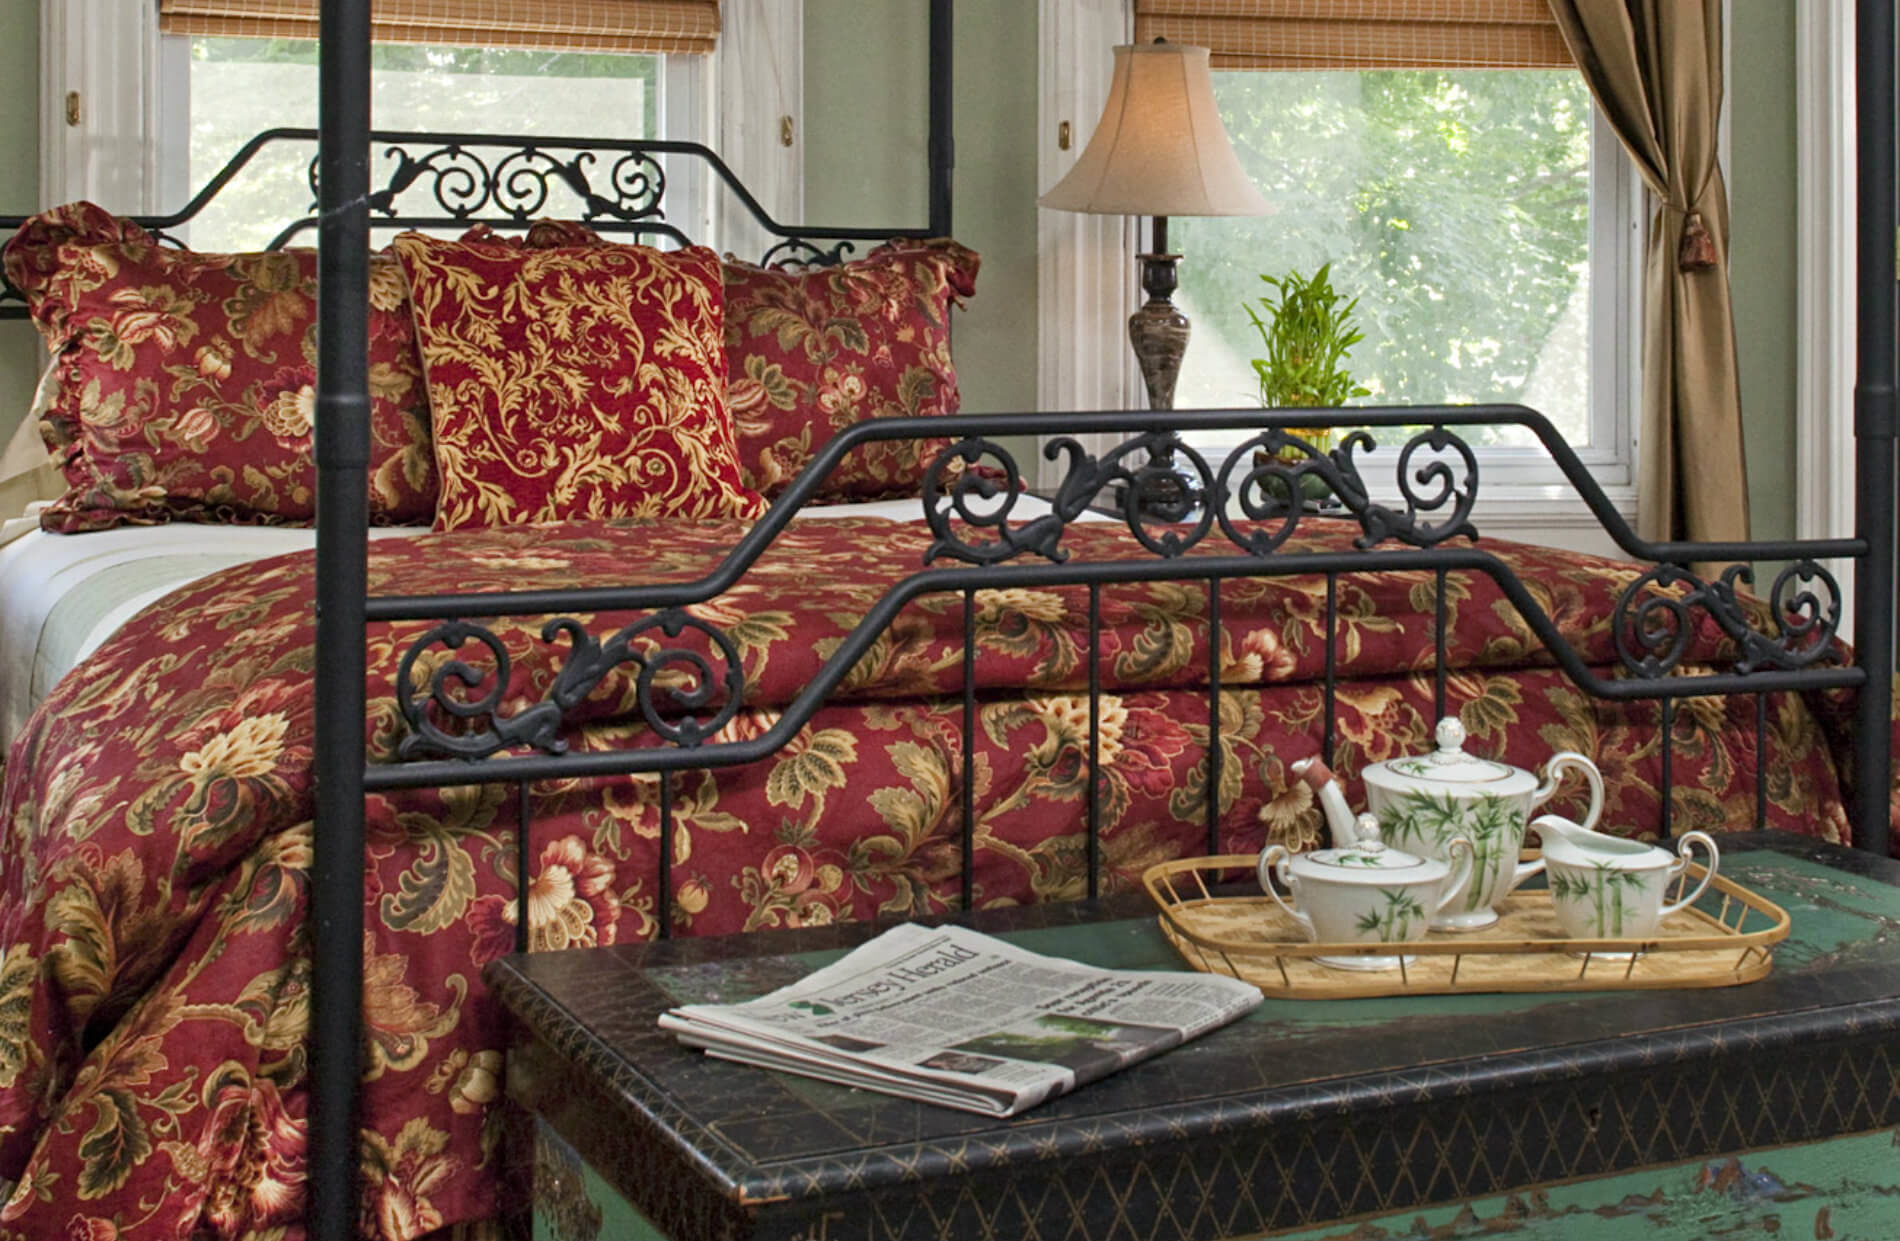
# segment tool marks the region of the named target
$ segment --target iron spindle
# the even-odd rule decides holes
[[[1222,774],[1221,719],[1221,620],[1220,579],[1214,578],[1207,583],[1209,615],[1209,726],[1207,760],[1206,848],[1208,856],[1219,854],[1220,792]]]
[[[963,827],[961,843],[961,906],[966,912],[973,907],[974,891],[975,776],[975,730],[976,718],[975,679],[975,588],[964,591],[962,668],[963,678],[962,733],[962,797]]]
[[[1768,714],[1767,707],[1767,695],[1763,693],[1754,695],[1756,706],[1756,804],[1755,829],[1761,830],[1766,828],[1767,795],[1766,760],[1766,738]]]
[[[661,854],[657,868],[656,916],[658,923],[658,936],[662,939],[670,938],[673,918],[672,871],[676,850],[673,804],[673,772],[661,772],[659,789],[660,843]]]
[[[1335,763],[1335,733],[1334,722],[1336,715],[1337,691],[1337,602],[1338,578],[1336,573],[1330,572],[1326,575],[1327,588],[1326,596],[1324,703],[1325,728],[1322,739],[1323,761],[1330,767]]]
[[[1434,640],[1435,654],[1434,707],[1434,723],[1447,716],[1447,664],[1448,658],[1447,609],[1447,571],[1440,567],[1435,573]]]
[[[1089,626],[1088,681],[1090,726],[1089,735],[1087,810],[1087,892],[1090,900],[1099,896],[1100,851],[1100,810],[1101,776],[1099,768],[1100,701],[1101,695],[1100,660],[1101,618],[1101,585],[1092,582],[1089,586]]]
[[[530,781],[517,781],[516,876],[516,905],[517,923],[515,937],[515,950],[523,954],[531,950],[530,923],[530,883],[531,843],[530,839],[531,813],[529,799]]]
[[[1664,842],[1673,838],[1673,734],[1675,722],[1674,698],[1664,695],[1660,698],[1661,750],[1661,814],[1660,837]]]

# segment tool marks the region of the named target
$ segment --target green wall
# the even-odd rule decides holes
[[[1794,65],[1795,11],[1789,0],[1732,0],[1729,91],[1731,156],[1728,171],[1732,229],[1730,259],[1753,533],[1756,538],[1792,538],[1795,520],[1797,247]]]
[[[1037,6],[1020,0],[960,0],[956,7],[954,129],[957,156],[953,203],[953,234],[983,256],[976,295],[953,321],[956,364],[965,412],[1033,410],[1036,398],[1036,216]],[[805,0],[805,217],[815,223],[865,225],[927,221],[927,6],[917,0]]]
[[[0,0],[0,167],[9,171],[0,184],[0,214],[25,214],[38,210],[38,3],[34,0]],[[28,410],[42,357],[36,332],[24,321],[0,321],[0,448],[4,445]]]

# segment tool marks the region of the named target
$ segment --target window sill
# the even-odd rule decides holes
[[[1629,559],[1573,489],[1566,484],[1503,486],[1482,489],[1471,519],[1483,538],[1501,538],[1624,559]],[[1604,492],[1617,512],[1634,527],[1637,509],[1635,486],[1605,486]]]

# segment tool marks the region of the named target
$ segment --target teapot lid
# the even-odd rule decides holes
[[[1360,814],[1356,824],[1356,843],[1294,856],[1295,864],[1306,864],[1300,867],[1325,868],[1323,877],[1335,881],[1348,878],[1352,874],[1366,874],[1384,882],[1400,879],[1423,880],[1441,878],[1450,871],[1449,864],[1437,859],[1423,858],[1383,843],[1377,818],[1370,814]]]
[[[1491,783],[1524,774],[1519,768],[1466,753],[1463,748],[1467,733],[1460,720],[1453,715],[1438,721],[1435,731],[1436,750],[1425,755],[1389,760],[1383,765],[1395,773],[1437,783],[1458,784]]]

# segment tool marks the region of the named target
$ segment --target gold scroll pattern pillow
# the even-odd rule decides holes
[[[392,243],[408,281],[429,393],[441,494],[435,523],[438,530],[580,518],[755,518],[765,502],[741,481],[726,398],[721,275],[717,255],[701,246],[668,253],[641,246],[608,244],[535,250],[484,240],[446,241],[406,232]]]

